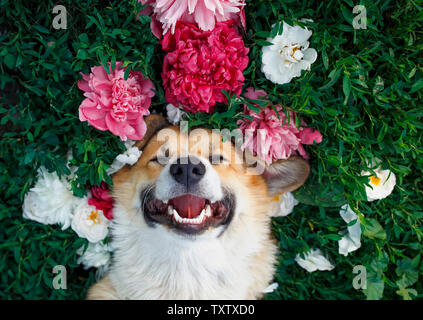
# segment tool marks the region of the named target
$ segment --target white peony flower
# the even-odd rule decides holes
[[[112,251],[111,247],[107,244],[103,244],[101,241],[97,243],[89,243],[87,248],[84,253],[84,246],[78,249],[77,253],[80,257],[78,258],[77,263],[83,265],[84,269],[87,269],[93,267],[97,268],[105,266],[109,264],[111,257],[110,251]]]
[[[299,26],[292,27],[283,21],[283,31],[282,35],[277,35],[272,39],[270,38],[267,40],[273,44],[262,48],[262,72],[265,74],[266,78],[275,83],[280,84],[289,83],[292,78],[301,76],[301,70],[310,70],[311,64],[315,62],[317,58],[317,52],[314,48],[309,48],[309,42],[308,40],[313,33],[306,28],[304,29]]]
[[[108,227],[109,221],[103,214],[102,210],[97,210],[95,207],[88,204],[88,196],[79,201],[79,203],[75,209],[74,214],[73,220],[71,225],[73,230],[77,233],[79,237],[88,239],[89,242],[95,243],[102,240],[107,236],[108,232]]]
[[[339,247],[339,253],[347,256],[349,252],[352,252],[356,250],[361,247],[361,236],[362,230],[361,232],[360,222],[357,215],[348,205],[341,206],[340,214],[343,219],[347,224],[355,220],[357,220],[355,224],[347,227],[347,232],[342,239],[338,241]]]
[[[327,258],[323,256],[321,250],[319,249],[310,249],[312,250],[305,254],[305,258],[304,259],[300,257],[300,254],[297,254],[295,261],[303,268],[307,270],[309,272],[313,272],[317,270],[324,271],[328,270],[329,271],[333,269],[334,269],[334,267]]]
[[[290,192],[288,192],[281,195],[275,196],[272,200],[272,208],[270,212],[270,216],[275,217],[282,216],[286,216],[290,214],[293,210],[294,206],[295,206],[299,203],[295,198]]]
[[[167,114],[167,118],[170,123],[174,125],[176,125],[180,122],[184,115],[185,114],[183,110],[174,106],[175,105],[169,104],[166,106]]]
[[[142,152],[136,147],[131,147],[124,153],[117,156],[116,159],[119,162],[125,164],[134,165],[138,160]]]
[[[367,171],[362,171],[361,176],[369,176],[369,183],[372,188],[371,188],[366,185],[365,188],[368,200],[368,201],[372,201],[381,199],[385,198],[391,194],[396,184],[396,177],[394,173],[389,170],[382,170],[380,167],[375,170],[376,176],[371,173]]]
[[[138,160],[142,153],[143,152],[136,147],[134,145],[136,141],[130,140],[128,138],[128,140],[124,142],[125,146],[127,150],[123,153],[118,155],[113,162],[110,167],[105,171],[110,175],[118,171],[127,164],[132,165],[134,165]]]
[[[70,190],[70,185],[65,177],[59,178],[56,172],[49,173],[45,167],[40,167],[38,174],[38,179],[35,185],[25,196],[23,206],[23,217],[32,220],[45,224],[60,224],[63,230],[70,226],[72,219],[72,210],[78,199],[78,198],[74,196]]]
[[[278,287],[278,283],[275,282],[271,284],[262,291],[262,293],[271,293],[277,289]]]

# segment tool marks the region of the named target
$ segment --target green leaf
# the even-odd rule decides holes
[[[4,62],[9,69],[14,69],[15,65],[16,59],[15,55],[9,54],[7,54],[4,59]]]
[[[127,80],[129,76],[129,74],[131,70],[132,65],[128,65],[130,66],[126,67],[124,74],[124,80]]]
[[[333,86],[337,81],[340,75],[342,70],[340,69],[335,69],[331,71],[328,77],[330,78],[330,81],[329,81],[323,86],[318,89],[320,90],[325,90]]]
[[[111,64],[111,70],[114,70],[116,65],[116,55],[114,54],[112,55]]]
[[[349,76],[345,74],[343,80],[343,91],[345,96],[345,100],[344,104],[346,104],[346,102],[349,96],[351,89],[351,84]]]
[[[326,70],[329,68],[329,60],[328,56],[326,52],[326,50],[323,50],[322,54],[322,58],[324,66]]]
[[[42,33],[46,34],[50,33],[50,31],[44,27],[40,25],[35,25],[31,27],[33,27],[33,28]]]
[[[377,220],[373,218],[369,218],[371,219],[365,219],[364,226],[364,232],[363,232],[366,237],[373,239],[380,239],[385,240],[386,238],[386,233],[385,231]]]
[[[79,51],[78,49],[77,58],[78,58],[82,60],[84,60],[88,58],[88,54],[86,50],[82,49],[80,49]]]
[[[103,51],[99,51],[100,60],[102,64],[102,65],[105,70],[107,74],[110,74],[110,67],[107,60],[105,55],[104,55]]]
[[[410,93],[411,94],[418,91],[423,88],[423,78],[421,78],[413,84],[411,88]]]
[[[397,262],[396,274],[403,279],[404,282],[403,282],[405,286],[410,286],[417,282],[419,277],[418,264],[419,266],[420,258],[420,254],[413,259],[409,259],[409,258],[402,259]]]
[[[384,284],[383,280],[371,280],[367,279],[366,288],[364,291],[367,300],[380,300],[383,296],[384,288]]]
[[[369,238],[374,239],[378,239],[385,240],[386,238],[386,233],[385,231],[380,224],[376,219],[370,218],[372,219],[365,219],[364,226],[364,235]]]
[[[414,295],[414,297],[418,295],[417,291],[415,289],[407,288],[407,281],[405,280],[405,276],[403,276],[400,280],[396,281],[396,284],[398,287],[400,289],[395,292],[405,300],[412,300]]]
[[[340,185],[335,184],[330,186],[332,189],[328,189],[326,184],[313,183],[311,184],[307,184],[298,190],[293,193],[296,199],[301,203],[313,206],[332,207],[339,207],[346,203],[346,199],[344,195],[344,188]],[[320,190],[317,193],[316,190]]]
[[[322,236],[324,237],[324,238],[335,241],[338,241],[342,239],[342,236],[338,234],[327,234]]]

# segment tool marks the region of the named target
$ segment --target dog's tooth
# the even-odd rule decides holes
[[[204,218],[207,214],[207,210],[211,211],[210,210],[210,207],[208,206],[204,209],[202,211],[199,216],[198,216],[195,218],[190,218],[192,219],[186,218],[182,218],[175,209],[172,208],[174,207],[169,206],[168,209],[169,214],[173,215],[174,218],[176,222],[180,223],[189,224],[200,224],[204,219]]]
[[[168,208],[168,213],[171,217],[173,215],[173,211],[174,211],[172,206],[169,205]]]
[[[211,216],[211,209],[210,205],[207,205],[205,209],[205,215],[209,217]]]
[[[180,223],[182,222],[182,218],[181,218],[178,213],[174,208],[173,211],[173,215],[175,220]]]
[[[167,198],[166,200],[160,200],[164,203],[167,204],[168,202]]]
[[[203,209],[199,217],[196,218],[200,221],[198,222],[201,222],[206,214],[206,209]]]
[[[198,217],[194,219],[194,223],[199,224],[202,222],[206,214],[206,209],[203,209],[201,213]]]

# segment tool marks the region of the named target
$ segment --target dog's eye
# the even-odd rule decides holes
[[[164,152],[161,148],[158,153],[157,156],[151,159],[150,160],[149,162],[157,163],[164,166],[165,165],[168,163],[170,157],[170,153],[169,149],[164,150]]]
[[[166,160],[164,157],[155,157],[151,159],[150,162],[161,164],[161,165],[165,164]]]
[[[209,161],[213,164],[220,164],[228,162],[226,158],[225,158],[221,155],[212,155],[209,157]]]
[[[158,153],[156,157],[156,161],[157,159],[158,158],[169,158],[170,154],[170,153],[169,149],[163,150],[164,149],[160,149],[158,152]]]
[[[150,163],[156,163],[161,165],[164,166],[168,163],[169,159],[168,157],[161,156],[157,156],[149,160]]]

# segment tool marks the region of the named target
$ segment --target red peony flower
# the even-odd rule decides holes
[[[238,122],[239,128],[244,136],[244,142],[242,147],[248,149],[252,154],[256,155],[268,164],[279,159],[286,159],[294,154],[298,154],[306,159],[310,158],[302,145],[311,145],[315,142],[319,144],[322,140],[322,136],[320,132],[312,128],[302,128],[308,124],[301,120],[301,127],[296,128],[296,121],[297,113],[290,111],[285,111],[282,106],[269,104],[258,113],[256,113],[245,106],[244,113],[252,118],[252,120],[241,120]],[[267,95],[264,90],[255,90],[252,88],[248,88],[244,96],[252,100],[263,100]]]
[[[193,24],[182,22],[177,23],[174,34],[167,32],[161,42],[163,49],[168,53],[165,57],[163,65],[162,77],[167,101],[175,106],[183,107],[188,112],[212,112],[214,105],[218,102],[226,103],[226,99],[222,92],[224,90],[240,95],[244,80],[243,72],[249,63],[248,55],[249,49],[245,47],[242,38],[233,26],[233,20],[224,22],[216,23],[216,27],[210,31],[203,31]]]
[[[113,218],[113,214],[112,210],[114,201],[110,193],[108,185],[103,181],[100,186],[92,186],[91,191],[92,197],[88,200],[88,204],[96,207],[97,210],[102,210],[104,215],[107,219],[112,220]]]

